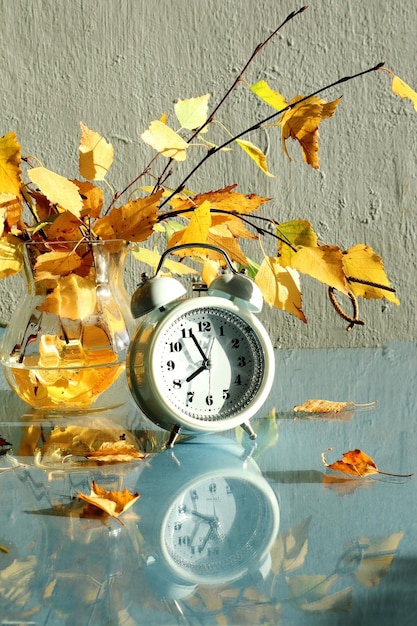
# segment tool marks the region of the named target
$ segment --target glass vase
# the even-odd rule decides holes
[[[123,277],[128,243],[120,240],[104,241],[84,241],[78,242],[31,242],[24,245],[24,273],[27,289],[5,332],[1,346],[0,355],[6,380],[19,397],[33,408],[47,412],[81,412],[106,409],[121,405],[130,397],[124,375],[126,354],[135,323],[131,314],[128,295],[124,287]]]

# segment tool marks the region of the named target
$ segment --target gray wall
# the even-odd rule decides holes
[[[303,4],[289,0],[0,0],[2,29],[0,135],[16,130],[25,155],[36,154],[45,166],[71,178],[77,176],[79,121],[104,135],[116,148],[116,158],[109,178],[116,189],[135,176],[152,154],[139,138],[149,121],[172,109],[175,100],[211,92],[215,103],[254,49],[289,13]],[[269,153],[269,166],[277,177],[265,178],[250,161],[236,152],[224,154],[208,163],[188,185],[195,190],[208,190],[236,182],[241,191],[271,196],[270,215],[281,221],[298,217],[310,219],[323,240],[346,248],[360,241],[371,246],[384,257],[387,273],[398,291],[401,308],[383,301],[361,302],[367,325],[348,334],[326,299],[326,289],[304,278],[304,308],[309,321],[306,326],[283,312],[266,310],[261,314],[277,346],[292,347],[352,346],[381,344],[394,339],[416,339],[414,274],[416,265],[416,145],[417,115],[410,102],[404,102],[391,94],[389,76],[381,71],[333,89],[324,96],[329,99],[344,95],[335,117],[321,124],[320,171],[305,166],[295,145],[291,164],[283,155],[277,135],[267,131],[251,138]],[[308,10],[289,24],[258,58],[247,75],[249,83],[263,78],[288,98],[299,93],[305,94],[342,76],[383,62],[417,90],[416,52],[417,8],[416,0],[310,0]],[[230,129],[242,129],[266,110],[241,86],[231,98],[222,118]],[[19,296],[20,282],[15,278],[0,282],[1,320],[8,320]],[[133,285],[142,268],[130,266],[127,283]]]

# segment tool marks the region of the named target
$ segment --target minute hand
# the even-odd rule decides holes
[[[193,333],[191,333],[190,336],[198,350],[203,359],[204,362],[206,363],[208,360],[208,358],[203,350],[200,345],[197,339]]]

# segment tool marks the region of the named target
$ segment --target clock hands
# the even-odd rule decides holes
[[[194,334],[190,331],[190,337],[193,341],[203,359],[203,363],[198,367],[198,369],[193,372],[186,378],[186,382],[190,382],[192,380],[202,372],[209,369],[210,363],[210,357],[212,348],[214,341],[214,337],[211,338],[209,344],[207,357],[206,354],[200,345],[197,339]]]

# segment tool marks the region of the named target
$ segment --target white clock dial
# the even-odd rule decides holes
[[[264,363],[262,347],[258,338],[252,327],[243,318],[231,311],[211,305],[197,309],[188,311],[173,320],[159,337],[155,350],[155,374],[160,376],[167,399],[175,409],[192,418],[202,420],[221,420],[234,415],[244,410],[258,392],[264,376]]]
[[[272,344],[266,330],[254,315],[222,297],[207,296],[196,299],[188,299],[171,303],[152,312],[138,328],[132,340],[127,358],[127,371],[128,381],[134,398],[145,414],[157,424],[168,430],[179,428],[185,433],[212,432],[232,428],[241,424],[249,429],[249,420],[263,404],[273,383],[274,373],[274,356]]]

